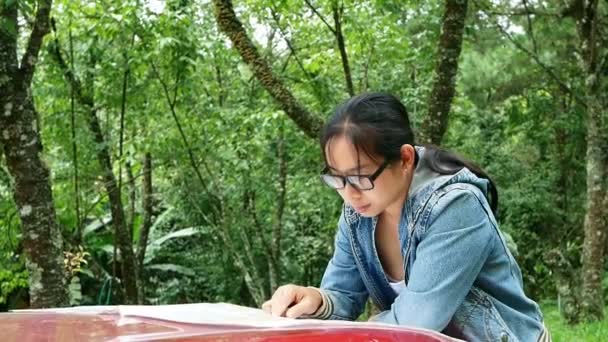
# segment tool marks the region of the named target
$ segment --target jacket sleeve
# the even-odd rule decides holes
[[[338,231],[335,240],[335,247],[333,256],[329,262],[324,274],[319,291],[320,291],[323,299],[323,304],[316,313],[309,318],[326,319],[355,320],[363,312],[368,297],[368,293],[355,262],[350,241],[350,236],[347,232],[348,228],[343,211],[338,224]]]
[[[416,256],[409,273],[409,280],[405,289],[401,291],[389,310],[384,311],[375,316],[371,320],[385,323],[412,326],[441,331],[447,326],[457,309],[463,302],[491,251],[492,242],[496,239],[495,230],[481,201],[473,191],[464,187],[455,187],[432,200],[427,223],[415,229],[424,229],[416,250]]]

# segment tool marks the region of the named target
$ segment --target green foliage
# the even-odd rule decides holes
[[[74,99],[72,136],[72,91],[58,65],[48,56],[52,40],[57,37],[67,62],[93,99],[115,172],[120,180],[124,208],[133,204],[132,222],[133,244],[137,246],[143,222],[142,156],[150,152],[153,166],[153,219],[144,266],[145,299],[149,303],[224,301],[248,305],[254,303],[241,270],[235,264],[235,253],[225,244],[223,223],[236,251],[246,250],[245,236],[251,239],[252,259],[266,293],[270,292],[267,244],[277,223],[282,227],[278,283],[318,284],[332,252],[336,225],[341,208],[340,197],[321,186],[318,176],[322,163],[317,142],[305,137],[277,106],[216,27],[210,2],[166,1],[156,9],[137,1],[57,1],[52,8],[58,31],[50,34],[36,69],[33,92],[38,111],[46,162],[52,172],[55,205],[68,252],[82,245],[88,260],[70,280],[73,304],[113,304],[121,301],[113,276],[114,252],[110,207],[96,155],[99,148],[88,129],[90,110]],[[567,92],[495,28],[497,19],[510,24],[514,41],[537,51],[542,61],[580,97],[584,86],[576,61],[574,21],[547,16],[534,17],[534,43],[530,37],[526,16],[492,17],[480,12],[481,1],[470,10],[445,146],[477,162],[494,178],[500,193],[499,223],[522,269],[527,293],[535,299],[557,297],[552,273],[543,259],[543,252],[558,247],[576,268],[580,263],[585,195],[585,109]],[[344,1],[343,29],[355,91],[390,91],[404,100],[416,128],[426,112],[443,9],[443,1],[381,1],[363,2]],[[325,119],[335,105],[348,96],[335,37],[322,20],[299,1],[235,1],[237,13],[259,50],[276,74],[308,110]],[[1,161],[0,166],[0,280],[4,279],[0,303],[27,285],[20,245],[19,224],[10,191],[11,183]],[[283,159],[287,171],[285,205],[279,222],[280,168]],[[312,1],[320,14],[331,23],[331,1]],[[490,2],[494,10],[508,12],[512,3]],[[547,13],[559,13],[557,4],[546,4]],[[11,30],[11,23],[2,20],[0,30]],[[123,105],[125,109],[124,130],[120,131]],[[135,180],[129,185],[127,163]],[[135,203],[128,193],[134,186]],[[77,172],[79,192],[74,191]],[[127,84],[124,104],[122,87]]]
[[[70,305],[75,306],[80,305],[82,302],[82,289],[80,281],[78,277],[72,277],[68,286],[69,287]]]
[[[18,261],[14,254],[10,253],[1,253],[0,258],[0,305],[7,304],[11,296],[21,289],[28,289],[28,273],[23,264],[22,261]]]
[[[20,236],[17,212],[12,201],[10,193],[10,181],[8,177],[8,173],[1,164],[0,167],[0,270],[0,308],[5,307],[9,307],[21,293],[28,289],[28,273],[26,269],[23,256],[19,254]]]

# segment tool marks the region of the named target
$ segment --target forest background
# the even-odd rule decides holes
[[[542,305],[555,340],[586,340],[608,335],[603,318],[608,285],[605,263],[608,223],[608,1],[590,0],[539,1],[535,0],[358,1],[338,0],[152,0],[102,1],[0,0],[0,310],[91,304],[225,302],[258,307],[282,283],[317,285],[331,255],[341,200],[319,182],[322,165],[317,138],[321,126],[336,105],[355,93],[385,90],[399,96],[409,110],[419,143],[433,143],[455,151],[483,166],[497,182],[500,196],[499,223],[522,269],[526,292]]]

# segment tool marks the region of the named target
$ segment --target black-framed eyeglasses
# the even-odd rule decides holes
[[[377,170],[373,174],[369,175],[349,175],[343,176],[326,173],[328,171],[327,168],[322,172],[324,172],[321,176],[321,178],[324,182],[326,184],[333,189],[338,190],[345,188],[346,182],[356,189],[364,191],[367,190],[372,190],[374,187],[374,182],[377,178],[389,164],[389,160],[385,160]]]

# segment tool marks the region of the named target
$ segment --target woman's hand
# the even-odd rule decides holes
[[[320,291],[314,288],[304,287],[291,284],[287,285],[283,285],[276,290],[271,299],[267,301],[262,305],[262,309],[266,312],[278,317],[283,316],[290,318],[296,318],[303,315],[312,314],[316,312],[322,304],[323,300]]]

